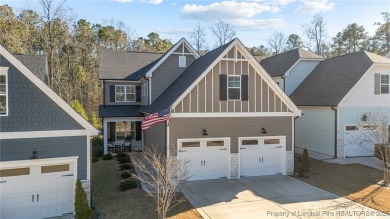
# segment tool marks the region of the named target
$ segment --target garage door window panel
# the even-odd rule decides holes
[[[280,144],[280,139],[264,139],[264,144]]]
[[[351,131],[358,130],[358,126],[346,126],[346,131]]]
[[[200,147],[200,142],[182,142],[182,147],[184,148],[199,147]]]
[[[258,143],[258,140],[242,140],[242,145],[258,145],[259,141]]]
[[[0,177],[6,177],[19,176],[30,175],[30,168],[16,168],[12,169],[6,169],[0,170]]]
[[[70,169],[69,164],[64,164],[62,165],[58,165],[46,166],[42,166],[41,169],[41,173],[47,173],[62,172],[69,171]]]
[[[219,146],[225,146],[225,145],[224,141],[207,141],[207,145],[208,147]]]

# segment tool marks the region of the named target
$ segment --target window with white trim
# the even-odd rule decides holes
[[[390,85],[389,80],[390,75],[381,75],[381,87],[380,85],[381,94],[389,94],[389,89]]]
[[[147,96],[148,94],[148,83],[144,83],[142,86],[142,96]]]
[[[186,67],[186,56],[179,56],[179,67]]]
[[[228,81],[227,79],[228,86],[227,84],[228,94],[228,100],[240,100],[241,98],[241,76],[237,75],[233,76],[228,76]]]
[[[8,84],[7,71],[0,71],[0,116],[4,116],[8,115]]]
[[[135,102],[135,86],[133,85],[115,85],[115,102]]]

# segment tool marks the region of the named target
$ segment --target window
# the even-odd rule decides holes
[[[356,126],[346,126],[346,131],[349,131],[358,130],[358,127]]]
[[[381,89],[381,94],[389,94],[389,85],[390,87],[389,78],[390,76],[388,75],[381,75],[381,84],[380,91]]]
[[[7,85],[8,81],[7,80],[7,76],[6,71],[4,72],[3,73],[2,68],[0,68],[0,115],[7,115],[8,112],[7,107],[8,109],[7,99],[8,91],[7,93],[8,88]]]
[[[125,139],[130,137],[132,136],[132,132],[134,132],[134,126],[133,128],[131,122],[118,122],[116,123],[115,132],[115,141],[125,141]]]
[[[45,166],[41,166],[41,173],[47,173],[60,172],[69,171],[70,167],[69,169],[69,164],[65,164],[61,165]]]
[[[211,146],[224,146],[224,144],[225,146],[224,141],[207,141],[207,145],[208,147]]]
[[[186,56],[179,56],[179,67],[186,67]]]
[[[183,148],[186,147],[200,147],[200,142],[182,142],[182,146]]]
[[[135,86],[133,85],[116,85],[115,88],[115,102],[135,102]]]
[[[6,169],[0,170],[0,177],[5,177],[16,176],[29,175],[30,173],[30,168],[16,168],[14,169]]]
[[[264,142],[264,144],[280,144],[280,139],[265,139]]]
[[[258,145],[258,140],[242,140],[242,145]]]
[[[147,96],[148,94],[148,83],[144,83],[142,86],[142,96]]]
[[[228,76],[228,87],[227,85],[228,93],[228,100],[240,100],[241,94],[241,77],[239,76]]]

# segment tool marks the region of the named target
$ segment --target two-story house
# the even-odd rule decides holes
[[[74,207],[74,193],[76,180],[80,179],[88,195],[90,186],[90,136],[97,135],[98,131],[77,113],[45,84],[48,78],[46,57],[38,55],[13,55],[0,45],[0,212],[1,218],[43,218],[56,217],[65,214],[73,215]]]
[[[193,177],[189,180],[215,179],[220,177],[231,178],[238,178],[242,176],[254,176],[292,173],[294,166],[294,119],[302,114],[299,110],[252,56],[237,38],[211,51],[200,57],[185,39],[182,39],[164,54],[121,52],[108,52],[101,57],[110,59],[111,61],[102,60],[100,78],[104,84],[104,103],[100,108],[100,115],[103,119],[104,127],[105,149],[107,153],[109,142],[121,144],[128,135],[135,147],[156,147],[163,154],[190,161],[189,174]],[[156,124],[141,132],[140,123],[145,116],[168,109],[170,113],[169,121]],[[143,62],[142,66],[135,62]],[[133,62],[136,67],[132,67]]]
[[[327,59],[321,62],[306,78],[296,89],[290,96],[293,101],[303,112],[304,116],[300,117],[296,122],[296,148],[297,152],[307,148],[312,157],[325,158],[340,158],[362,156],[374,156],[374,148],[361,132],[368,127],[358,125],[363,124],[370,112],[374,113],[379,112],[390,115],[390,99],[389,88],[390,66],[390,59],[365,51],[360,51],[355,53],[345,55]]]

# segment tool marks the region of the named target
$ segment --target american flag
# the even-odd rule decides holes
[[[154,124],[166,121],[170,118],[170,108],[165,109],[158,112],[152,114],[148,116],[143,120],[141,125],[142,129],[143,130],[147,129]]]

